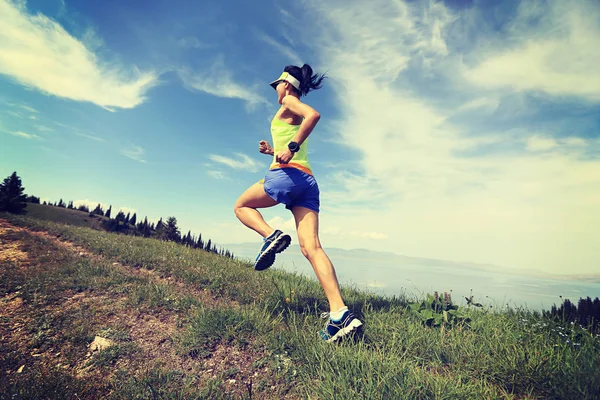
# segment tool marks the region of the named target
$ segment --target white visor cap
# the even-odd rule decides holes
[[[293,87],[300,91],[300,82],[294,77],[287,72],[283,72],[278,79],[277,79],[270,83],[274,90],[280,81],[286,81],[290,83]]]

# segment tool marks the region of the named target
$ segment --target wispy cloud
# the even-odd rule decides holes
[[[504,64],[499,44],[496,52],[488,47],[468,47],[464,37],[455,48],[448,32],[466,22],[440,2],[375,1],[366,9],[360,1],[309,2],[308,15],[320,15],[320,29],[296,31],[297,36],[313,46],[322,65],[335,65],[328,82],[336,90],[341,116],[335,123],[344,143],[355,148],[360,157],[352,163],[357,171],[337,172],[320,178],[324,209],[329,209],[331,223],[346,230],[361,226],[361,231],[386,241],[379,233],[384,232],[400,252],[411,255],[494,263],[526,268],[544,268],[559,272],[565,265],[576,264],[582,270],[591,270],[600,260],[593,244],[598,231],[589,227],[590,220],[600,223],[600,179],[599,142],[585,139],[583,130],[573,125],[568,132],[531,130],[540,117],[527,111],[528,103],[507,104],[495,83],[483,84],[487,78],[491,82],[508,82],[520,91],[517,81],[532,82],[531,90],[541,90],[550,95],[573,94],[590,101],[598,93],[595,48],[599,9],[583,2],[568,2],[564,26],[570,27],[555,48],[546,49],[544,40],[552,35],[538,35],[534,18],[510,57],[522,52],[541,68],[542,79],[509,74],[510,80],[491,74],[501,69],[480,66],[505,65],[510,72],[513,64]],[[476,67],[462,76],[460,66],[465,56],[479,61]],[[482,110],[503,123],[498,127],[489,119],[476,125],[472,121],[481,120]],[[567,251],[559,251],[575,232],[580,239]],[[567,42],[574,46],[574,58],[561,56],[569,51],[558,52]],[[541,7],[544,21],[557,13],[536,2]],[[528,44],[539,44],[543,54],[538,56]],[[578,74],[586,77],[586,82],[569,78]],[[543,66],[538,63],[553,55],[553,60]],[[550,83],[553,73],[561,83]],[[468,73],[480,74],[480,78],[469,77]],[[467,21],[475,26],[483,21]],[[581,23],[581,29],[574,30],[576,23]],[[449,73],[449,66],[458,67]]]
[[[127,148],[122,150],[121,149],[121,154],[125,155],[125,156],[134,160],[142,163],[146,163],[145,158],[144,160],[145,149],[139,146],[131,146]]]
[[[253,172],[258,172],[260,165],[258,162],[244,154],[240,153],[235,153],[237,159],[232,158],[218,155],[209,155],[209,159],[213,161],[218,163],[223,164],[234,169],[243,170],[247,170]]]
[[[179,39],[176,41],[177,45],[183,48],[205,49],[210,47],[212,46],[208,44],[193,36],[188,36]]]
[[[99,142],[105,142],[105,140],[103,138],[96,136],[92,134],[81,132],[76,132],[76,135],[87,138],[88,139]],[[142,155],[143,153],[143,148],[142,150]]]
[[[27,139],[39,139],[41,138],[37,135],[24,132],[20,131],[6,131],[6,133],[16,136],[21,137]]]
[[[270,36],[264,33],[259,33],[258,36],[260,39],[271,46],[280,53],[286,57],[289,61],[289,63],[300,66],[303,64],[302,60],[298,54],[293,50],[293,45],[289,44],[283,44],[279,42]]]
[[[213,178],[216,179],[220,180],[227,179],[227,177],[223,171],[209,169],[209,170],[206,171],[207,175],[208,175]]]
[[[207,70],[199,71],[193,71],[188,68],[182,68],[177,71],[184,85],[189,89],[204,92],[216,96],[226,98],[239,99],[245,101],[250,111],[253,110],[260,104],[269,105],[266,99],[257,94],[256,86],[246,81],[236,81],[226,67],[221,56]]]
[[[30,112],[35,113],[39,113],[39,111],[27,105],[20,105],[20,109],[21,108]]]
[[[90,102],[105,108],[132,108],[144,102],[147,91],[158,83],[157,74],[152,71],[142,72],[133,67],[128,68],[103,61],[98,54],[87,48],[83,42],[70,34],[58,23],[42,14],[30,15],[23,3],[6,0],[0,0],[0,73],[8,76],[25,86],[34,88],[46,94],[78,101]]]

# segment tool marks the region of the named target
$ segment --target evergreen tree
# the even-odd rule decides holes
[[[104,216],[104,213],[100,203],[98,203],[98,204],[94,210],[93,209],[92,213],[97,215]]]
[[[202,240],[202,235],[200,234],[199,233],[197,241],[195,246],[194,246],[195,248],[204,249],[204,244]]]
[[[129,221],[130,224],[135,226],[136,225],[137,217],[135,212]]]
[[[118,222],[120,222],[124,221],[125,217],[125,214],[121,211],[119,211],[116,217],[115,216],[115,220]]]
[[[168,217],[165,231],[166,235],[166,239],[169,240],[176,242],[180,242],[181,241],[179,228],[177,226],[177,221],[175,217]]]
[[[27,197],[26,195],[26,199],[25,201],[30,203],[39,204],[40,204],[40,198],[32,195],[28,195]]]
[[[46,201],[45,202],[44,200],[43,205],[48,205]]]
[[[26,197],[23,193],[24,189],[22,186],[21,180],[14,171],[13,174],[6,178],[4,180],[0,185],[0,211],[5,211],[13,213],[22,213],[26,206],[25,201]]]
[[[211,239],[209,239],[204,248],[205,251],[210,252],[211,250],[212,242],[211,244]]]
[[[125,225],[128,225],[130,222],[130,212],[128,212],[128,213],[124,219],[123,221]]]
[[[191,231],[188,231],[187,235],[184,237],[183,241],[182,241],[184,245],[188,246],[192,246],[193,241],[191,233]]]
[[[67,208],[68,209],[74,209],[73,202],[74,201],[69,201]]]
[[[111,217],[112,205],[110,205],[108,210],[106,211],[105,216],[110,219]]]
[[[66,206],[62,199],[62,197],[59,201],[58,205],[57,206],[62,208],[66,208]]]
[[[144,219],[143,226],[143,230],[142,230],[144,237],[150,237],[151,235],[152,228],[149,224],[146,216]]]
[[[79,212],[80,211],[89,212],[89,209],[87,205],[83,204],[78,207]]]

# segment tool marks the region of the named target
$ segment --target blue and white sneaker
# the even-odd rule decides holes
[[[321,318],[329,318],[329,319],[323,330],[319,331],[320,338],[327,342],[334,342],[346,335],[351,333],[364,324],[358,319],[348,310],[346,310],[339,321],[332,320],[329,316],[329,313],[322,313]]]
[[[257,257],[256,258],[254,266],[255,270],[260,271],[264,270],[272,266],[275,260],[275,255],[285,250],[291,244],[291,237],[279,230],[275,230],[271,235],[263,239],[264,243]]]

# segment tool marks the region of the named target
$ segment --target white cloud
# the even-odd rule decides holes
[[[206,70],[198,72],[194,72],[187,68],[178,69],[178,74],[185,86],[189,89],[204,92],[216,96],[226,98],[239,99],[245,101],[250,110],[255,109],[259,104],[269,105],[266,99],[257,94],[256,85],[252,85],[245,80],[239,82],[235,80],[225,66],[221,56]]]
[[[267,221],[267,222],[272,228],[281,230],[281,231],[290,233],[295,231],[296,229],[295,221],[294,217],[289,218],[285,219],[279,216],[276,216]]]
[[[458,107],[457,111],[467,111],[476,109],[493,111],[497,109],[500,103],[497,98],[489,97],[481,97],[467,102]]]
[[[39,111],[27,105],[23,105],[25,104],[19,106],[21,107],[21,108],[25,110],[29,111],[33,113],[39,113]]]
[[[527,139],[527,149],[530,151],[545,151],[550,150],[558,146],[558,143],[553,138],[549,138],[540,136],[532,136]]]
[[[105,142],[105,140],[104,139],[99,137],[92,134],[80,132],[74,132],[79,136],[84,137],[91,140],[99,142]],[[143,154],[143,150],[142,153],[140,154]],[[128,156],[129,158],[129,155]]]
[[[226,175],[221,171],[215,170],[207,170],[206,173],[210,176],[215,179],[220,179],[218,180],[226,179]]]
[[[27,139],[40,139],[40,137],[38,135],[27,133],[20,131],[8,131],[9,134]]]
[[[145,158],[144,160],[145,149],[139,146],[129,146],[131,147],[121,150],[121,154],[125,155],[125,156],[134,160],[142,163],[146,163]]]
[[[149,89],[158,84],[157,75],[154,71],[142,72],[134,68],[126,68],[103,61],[80,40],[74,37],[55,21],[42,14],[30,15],[27,11],[25,5],[7,0],[0,0],[0,73],[8,76],[25,86],[34,88],[44,93],[73,100],[90,102],[108,109],[113,107],[124,108],[132,108],[145,101],[145,95]]]
[[[238,159],[217,155],[209,155],[209,159],[215,162],[226,165],[234,169],[244,170],[248,170],[252,172],[257,172],[260,166],[258,162],[253,159],[242,153],[235,153]]]
[[[525,268],[536,268],[559,273],[564,270],[590,272],[596,268],[600,259],[594,243],[599,234],[600,162],[594,155],[600,154],[600,142],[583,139],[577,134],[532,135],[527,124],[507,113],[503,128],[470,128],[468,120],[462,125],[451,124],[448,119],[459,112],[476,116],[483,111],[494,111],[499,103],[496,87],[483,85],[475,91],[465,86],[460,74],[442,74],[443,97],[432,99],[411,78],[426,76],[423,66],[434,72],[464,57],[447,44],[444,28],[457,19],[442,4],[433,2],[373,1],[367,9],[361,2],[329,2],[325,4],[314,1],[307,14],[320,16],[320,29],[297,31],[298,37],[312,44],[322,64],[336,66],[328,82],[334,86],[341,117],[335,123],[342,142],[353,147],[360,155],[357,167],[360,172],[340,171],[319,178],[322,196],[323,220],[322,231],[333,247],[360,247],[360,240],[340,236],[326,229],[329,225],[351,233],[360,225],[360,232],[368,237],[381,239],[372,248],[423,257],[489,263]],[[594,79],[586,50],[597,55],[572,35],[566,36],[576,45],[574,62],[583,62],[574,70]],[[586,84],[568,83],[564,87],[589,99],[585,91],[594,85],[593,79]],[[582,16],[586,10],[574,3],[568,3],[576,10],[565,14]],[[535,43],[540,40],[531,30],[522,43]],[[513,113],[523,119],[529,114]],[[546,93],[556,93],[542,85]],[[464,103],[466,93],[472,100]],[[589,29],[589,17],[584,22]],[[469,148],[469,156],[462,155]]]
[[[582,1],[555,0],[544,2],[529,0],[521,3],[516,17],[508,29],[508,40],[515,42],[508,50],[503,42],[496,48],[482,50],[481,60],[474,68],[464,68],[465,78],[482,87],[489,88],[508,87],[517,91],[541,91],[553,95],[568,95],[582,97],[596,102],[600,101],[600,52],[596,49],[600,48],[600,8],[595,1]]]

